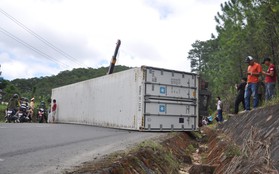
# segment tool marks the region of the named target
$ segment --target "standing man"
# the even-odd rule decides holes
[[[239,105],[241,102],[245,111],[245,102],[244,98],[245,88],[247,84],[247,77],[246,79],[245,77],[241,79],[241,83],[240,84],[236,84],[235,87],[237,90],[237,98],[236,96],[235,102],[234,113],[237,114],[239,110]]]
[[[265,72],[266,71],[262,71],[262,75],[263,73],[265,76],[265,100],[267,101],[271,99],[272,99],[272,98],[275,94],[276,75],[276,72],[275,65],[271,63],[271,62],[270,58],[265,58],[263,62],[261,63],[264,64],[267,66],[268,66],[268,70]]]
[[[34,99],[35,101],[34,97],[30,99],[32,100],[31,101],[29,105],[30,107],[30,111],[29,109],[30,113],[31,121],[33,120],[34,110],[35,106]]]
[[[55,119],[56,115],[57,107],[56,101],[57,100],[53,99],[53,103],[51,111],[52,111],[52,120],[54,124],[56,117]]]
[[[223,104],[219,96],[217,98],[217,104],[216,102],[217,108],[217,119],[218,117],[217,121],[219,122],[223,122],[223,117],[222,112]]]
[[[251,94],[253,97],[253,108],[255,108],[257,107],[259,102],[258,93],[258,87],[259,77],[262,71],[262,68],[260,64],[255,62],[253,57],[252,56],[248,56],[247,58],[246,56],[245,62],[248,63],[247,74],[247,85],[246,85],[244,97],[245,97],[245,107],[246,111],[250,111],[250,100]]]

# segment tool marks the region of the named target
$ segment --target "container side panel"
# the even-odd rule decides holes
[[[139,98],[139,89],[142,81],[141,70],[137,68],[125,71],[78,83],[54,89],[51,96],[57,100],[58,108],[58,122],[74,123],[95,125],[108,127],[130,129],[134,129],[138,130],[140,125],[141,125],[142,115],[139,110],[139,106],[141,105],[143,97]]]

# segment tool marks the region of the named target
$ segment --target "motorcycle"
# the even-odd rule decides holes
[[[21,111],[21,109],[18,113],[19,121],[20,123],[29,122],[32,120],[30,119],[27,112],[25,111]]]
[[[44,116],[45,118],[44,113],[45,115],[45,109],[43,108],[39,108],[37,118],[39,123],[43,123],[44,121]]]
[[[15,111],[8,109],[6,111],[6,116],[5,114],[6,122],[5,120],[6,124],[8,122],[9,123],[14,122],[15,123],[19,122],[18,116],[17,116]]]
[[[26,122],[31,122],[31,119],[29,115],[28,108],[27,104],[26,103],[22,103],[19,110],[18,114],[19,120],[21,123]]]

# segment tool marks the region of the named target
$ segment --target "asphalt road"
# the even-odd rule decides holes
[[[0,123],[0,173],[2,174],[53,173],[63,173],[64,170],[78,165],[86,161],[94,159],[98,159],[102,156],[118,150],[122,150],[128,147],[144,140],[165,135],[162,133],[152,133],[121,130],[104,128],[82,125],[60,124],[44,124],[28,123],[24,124]]]

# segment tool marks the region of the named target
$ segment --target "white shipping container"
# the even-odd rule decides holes
[[[67,123],[87,124],[108,127],[136,130],[159,131],[190,131],[198,129],[198,77],[196,74],[158,68],[144,66],[139,68],[135,68],[89,80],[57,88],[52,90],[52,98],[57,100],[58,108],[57,112],[58,122]]]

